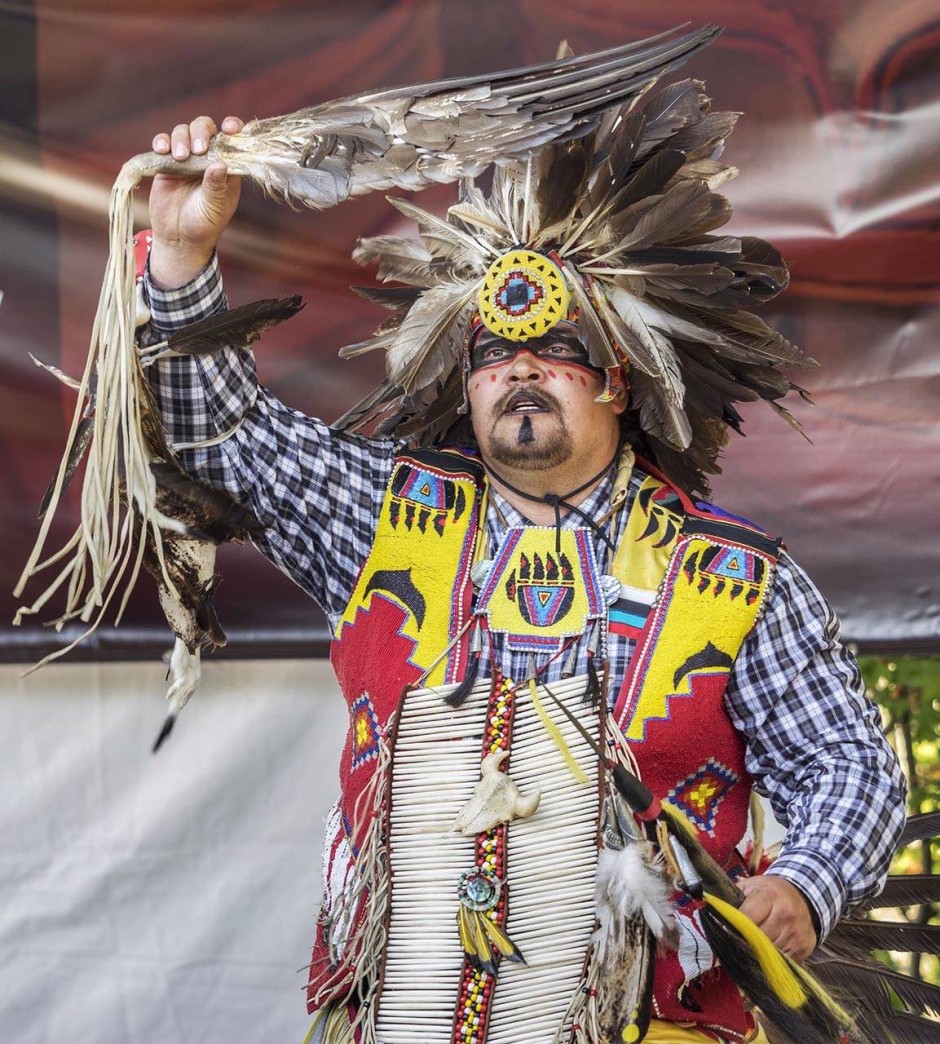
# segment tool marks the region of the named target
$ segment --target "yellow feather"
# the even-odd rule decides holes
[[[482,964],[492,966],[494,957],[491,945],[483,924],[486,920],[485,914],[479,911],[468,911],[468,919],[473,942],[473,950]]]
[[[483,915],[483,925],[490,940],[500,954],[510,960],[526,963],[525,958],[503,929],[488,917]]]
[[[544,727],[556,744],[566,764],[577,782],[589,784],[589,778],[581,768],[571,751],[558,727],[548,714],[543,705],[537,693],[537,687],[534,678],[530,678],[528,685],[529,691],[535,711]]]
[[[474,948],[469,926],[468,921],[468,912],[466,907],[460,902],[457,911],[457,921],[459,937],[461,946],[464,951],[468,955],[474,953]]]
[[[807,992],[797,975],[796,970],[768,937],[748,916],[724,901],[706,892],[702,898],[743,937],[752,951],[768,983],[780,1000],[789,1008],[796,1009],[803,1007],[808,999]]]

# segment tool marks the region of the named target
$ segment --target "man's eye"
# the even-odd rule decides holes
[[[578,360],[583,357],[583,353],[573,346],[563,343],[556,343],[545,346],[538,354],[559,358],[567,358],[573,360]]]
[[[507,357],[510,353],[509,349],[502,346],[494,345],[483,350],[483,358],[488,361],[495,361]]]

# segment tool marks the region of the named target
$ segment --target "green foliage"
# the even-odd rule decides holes
[[[910,787],[909,810],[914,813],[936,810],[940,805],[940,656],[926,657],[862,657],[859,661],[868,694],[881,706],[885,719],[887,735],[895,747],[907,774]]]
[[[897,752],[909,784],[908,812],[914,813],[934,811],[940,807],[940,656],[925,657],[860,657],[859,661],[868,694],[881,708],[887,736]],[[900,850],[891,869],[895,873],[940,873],[940,842],[927,840]],[[935,955],[885,955],[887,962],[900,970],[940,985],[940,959]],[[937,923],[938,911],[929,907],[914,908],[893,912],[894,919],[902,917],[914,923]]]

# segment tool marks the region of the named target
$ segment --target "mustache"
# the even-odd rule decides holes
[[[531,403],[540,407],[557,411],[559,410],[559,404],[557,399],[549,393],[542,391],[534,389],[519,389],[508,394],[498,405],[499,413],[511,412],[517,406],[523,403]]]

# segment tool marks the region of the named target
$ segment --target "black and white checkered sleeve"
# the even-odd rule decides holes
[[[147,370],[170,443],[174,445],[194,443],[217,437],[235,427],[254,402],[258,383],[252,353],[244,349],[224,349],[216,353],[165,360]],[[214,254],[211,262],[195,280],[178,289],[166,290],[154,286],[147,275],[144,280],[144,292],[151,310],[150,337],[159,340],[195,321],[225,309],[227,304],[217,260]]]
[[[785,553],[781,557],[764,616],[741,650],[725,698],[733,723],[747,741],[746,763],[759,793],[768,797],[778,819],[787,827],[784,845],[770,872],[782,875],[798,886],[817,910],[823,938],[848,907],[877,892],[882,885],[905,818],[905,783],[894,753],[883,735],[878,708],[867,699],[854,656],[839,642],[839,624],[830,606],[805,574]]]
[[[257,382],[253,357],[249,350],[227,349],[207,355],[164,360],[147,369],[170,440],[181,464],[189,473],[229,492],[268,526],[265,536],[256,542],[260,550],[320,604],[334,625],[349,599],[357,576],[373,542],[376,523],[396,448],[392,442],[336,434],[326,425],[289,408]],[[160,337],[227,306],[216,259],[193,282],[175,290],[160,290],[145,280],[154,335]],[[213,439],[231,433],[215,444],[199,448],[180,448],[184,445]]]

